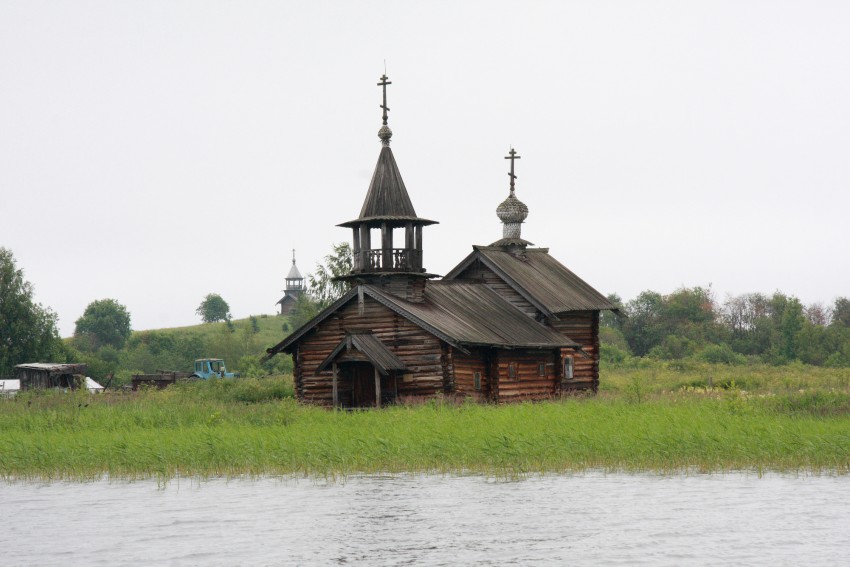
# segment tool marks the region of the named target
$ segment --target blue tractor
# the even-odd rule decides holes
[[[239,373],[228,372],[225,366],[223,359],[206,358],[194,360],[194,371],[191,377],[196,377],[201,379],[220,378],[234,378],[239,376]]]

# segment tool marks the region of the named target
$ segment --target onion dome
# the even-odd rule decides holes
[[[515,160],[520,158],[512,147],[508,155],[505,159],[511,160],[510,179],[510,191],[509,196],[496,208],[496,214],[503,224],[503,241],[508,240],[521,240],[521,225],[527,217],[529,212],[528,207],[515,196],[515,180],[517,177],[514,172]]]
[[[499,219],[504,223],[521,223],[527,218],[529,210],[527,206],[515,196],[513,190],[508,197],[497,207],[496,212]]]
[[[383,146],[389,146],[392,135],[392,130],[385,124],[379,129],[378,136],[381,140]]]

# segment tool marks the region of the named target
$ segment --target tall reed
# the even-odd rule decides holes
[[[415,406],[397,406],[378,411],[336,412],[298,405],[291,397],[291,381],[286,379],[208,382],[128,395],[28,393],[0,403],[0,475],[6,478],[89,479],[106,474],[114,478],[291,474],[331,476],[368,472],[473,472],[503,476],[594,469],[617,471],[788,471],[846,473],[850,470],[850,392],[807,382],[804,389],[752,393],[735,385],[711,388],[681,384],[674,389],[659,388],[645,376],[636,379],[641,396],[629,390],[629,379],[595,397],[577,397],[541,403],[497,406],[436,400]]]

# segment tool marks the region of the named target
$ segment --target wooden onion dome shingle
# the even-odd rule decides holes
[[[389,276],[401,276],[421,278],[430,278],[434,275],[425,273],[422,260],[422,227],[437,223],[417,216],[390,146],[392,132],[387,124],[386,86],[391,84],[385,74],[378,85],[383,87],[383,124],[378,133],[382,146],[363,206],[357,219],[337,225],[351,228],[353,233],[353,262],[351,274],[340,279],[369,283],[374,283]],[[371,229],[380,229],[380,242],[371,242]],[[403,233],[404,242],[394,242],[394,229],[404,229],[395,234],[400,237]]]

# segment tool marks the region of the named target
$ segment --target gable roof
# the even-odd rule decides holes
[[[578,343],[530,318],[485,285],[476,283],[458,282],[432,282],[425,287],[424,302],[410,302],[382,291],[378,288],[370,285],[360,285],[353,288],[334,303],[274,347],[267,349],[268,357],[286,350],[314,328],[361,293],[370,297],[438,338],[466,353],[466,346],[488,346],[504,348],[546,348],[579,347]]]
[[[453,280],[476,261],[480,261],[547,316],[563,312],[593,310],[616,310],[616,306],[604,296],[549,254],[547,248],[528,248],[519,252],[513,253],[502,247],[488,246],[473,246],[473,252],[445,276],[445,280]]]
[[[327,368],[343,350],[356,350],[362,353],[381,374],[387,375],[390,370],[408,370],[404,363],[393,353],[376,337],[370,333],[352,333],[347,335],[323,362],[315,369],[317,374]]]
[[[415,211],[390,147],[385,145],[381,150],[371,182],[358,219],[337,225],[347,227],[370,221],[394,221],[399,222],[416,221],[424,225],[437,223],[429,220],[418,218]]]
[[[574,341],[530,318],[486,285],[476,283],[439,281],[427,284],[425,291],[425,301],[420,303],[408,302],[392,295],[386,298],[403,306],[412,316],[450,336],[463,345],[476,346],[492,346],[506,348],[553,348],[577,346]]]

